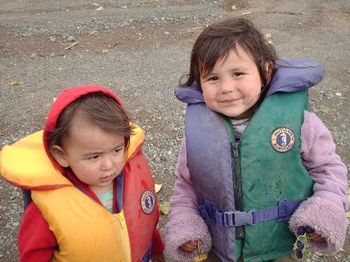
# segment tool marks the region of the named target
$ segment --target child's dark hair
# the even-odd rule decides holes
[[[102,93],[91,93],[93,94],[88,94],[81,97],[70,104],[63,110],[58,119],[57,124],[55,129],[51,131],[48,137],[48,145],[50,149],[54,145],[62,146],[63,140],[68,133],[72,120],[77,113],[77,112],[82,113],[84,117],[93,124],[96,125],[107,132],[115,133],[124,137],[125,147],[129,146],[130,137],[132,133],[132,128],[129,117],[124,109],[112,98]]]
[[[195,81],[200,87],[200,76],[209,74],[212,70],[218,60],[226,58],[231,50],[237,50],[237,45],[243,48],[246,52],[252,56],[258,68],[263,87],[267,85],[269,80],[266,74],[266,63],[271,61],[273,65],[277,57],[274,47],[266,41],[263,34],[256,28],[252,22],[244,18],[231,18],[210,25],[200,34],[193,46],[190,65],[190,71],[186,82],[181,84],[182,87],[191,86]]]

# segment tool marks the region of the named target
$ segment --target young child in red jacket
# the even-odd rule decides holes
[[[141,150],[145,138],[142,129],[130,121],[119,100],[111,90],[98,86],[92,85],[71,88],[63,91],[52,106],[43,132],[39,131],[3,148],[0,157],[0,170],[3,177],[11,183],[23,189],[31,190],[31,201],[25,211],[19,233],[19,245],[20,261],[150,261],[164,261],[163,251],[164,247],[157,226],[159,214],[152,176],[146,159]]]

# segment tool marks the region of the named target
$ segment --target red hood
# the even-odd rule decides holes
[[[58,119],[63,110],[70,104],[82,96],[93,93],[102,93],[114,99],[118,104],[122,106],[122,104],[118,97],[110,90],[104,87],[96,85],[88,85],[84,86],[80,86],[64,89],[59,95],[53,104],[47,117],[46,123],[44,128],[43,139],[45,150],[49,157],[50,155],[48,149],[48,143],[47,139],[50,134],[51,130],[55,129]],[[55,167],[63,173],[63,168],[54,160],[50,157],[51,160]]]

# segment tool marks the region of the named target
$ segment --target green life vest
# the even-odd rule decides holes
[[[307,91],[292,93],[278,93],[268,97],[255,115],[243,134],[241,142],[241,167],[243,206],[245,211],[267,208],[273,206],[281,199],[296,200],[304,199],[311,195],[313,183],[307,171],[303,165],[300,154],[301,140],[301,127],[304,117],[304,111],[308,106],[308,98]],[[295,237],[289,230],[287,221],[283,222],[273,220],[252,226],[245,226],[245,238],[241,249],[245,262],[265,261],[291,253]],[[288,137],[292,141],[285,141],[286,145],[279,145],[276,140],[284,132],[291,132]],[[294,138],[289,136],[294,135]]]
[[[307,90],[293,93],[276,93],[266,98],[263,102],[245,130],[237,147],[232,149],[228,140],[234,145],[235,137],[231,122],[220,115],[211,111],[202,103],[189,105],[186,115],[186,139],[187,163],[191,176],[191,180],[199,202],[206,202],[218,209],[227,212],[241,210],[246,212],[274,207],[282,200],[302,200],[311,195],[313,183],[307,171],[303,165],[300,154],[301,140],[301,126],[303,122],[304,110],[307,109],[308,98]],[[272,220],[253,225],[246,225],[243,229],[243,239],[235,239],[235,227],[225,227],[210,219],[201,211],[211,233],[213,241],[213,252],[224,261],[233,261],[242,255],[245,262],[260,261],[268,261],[291,253],[295,238],[288,228],[288,222]]]

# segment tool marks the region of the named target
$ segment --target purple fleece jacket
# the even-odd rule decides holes
[[[304,112],[304,122],[301,129],[301,137],[302,145],[300,151],[304,166],[306,167],[314,183],[313,191],[313,195],[302,203],[290,219],[289,223],[291,231],[296,234],[297,228],[301,226],[309,226],[313,228],[325,238],[327,242],[326,244],[311,243],[312,250],[327,253],[332,253],[340,249],[344,243],[348,221],[345,212],[348,208],[347,193],[348,184],[346,167],[339,157],[336,153],[336,146],[329,131],[318,117],[314,114],[310,112]],[[190,173],[187,167],[186,147],[184,138],[179,154],[176,172],[177,178],[173,195],[170,200],[170,212],[166,226],[165,243],[165,251],[170,260],[176,262],[181,262],[192,261],[198,252],[187,253],[180,250],[179,247],[189,240],[201,239],[203,243],[202,251],[207,252],[211,249],[211,238],[206,223],[199,214],[196,196],[191,183]]]

